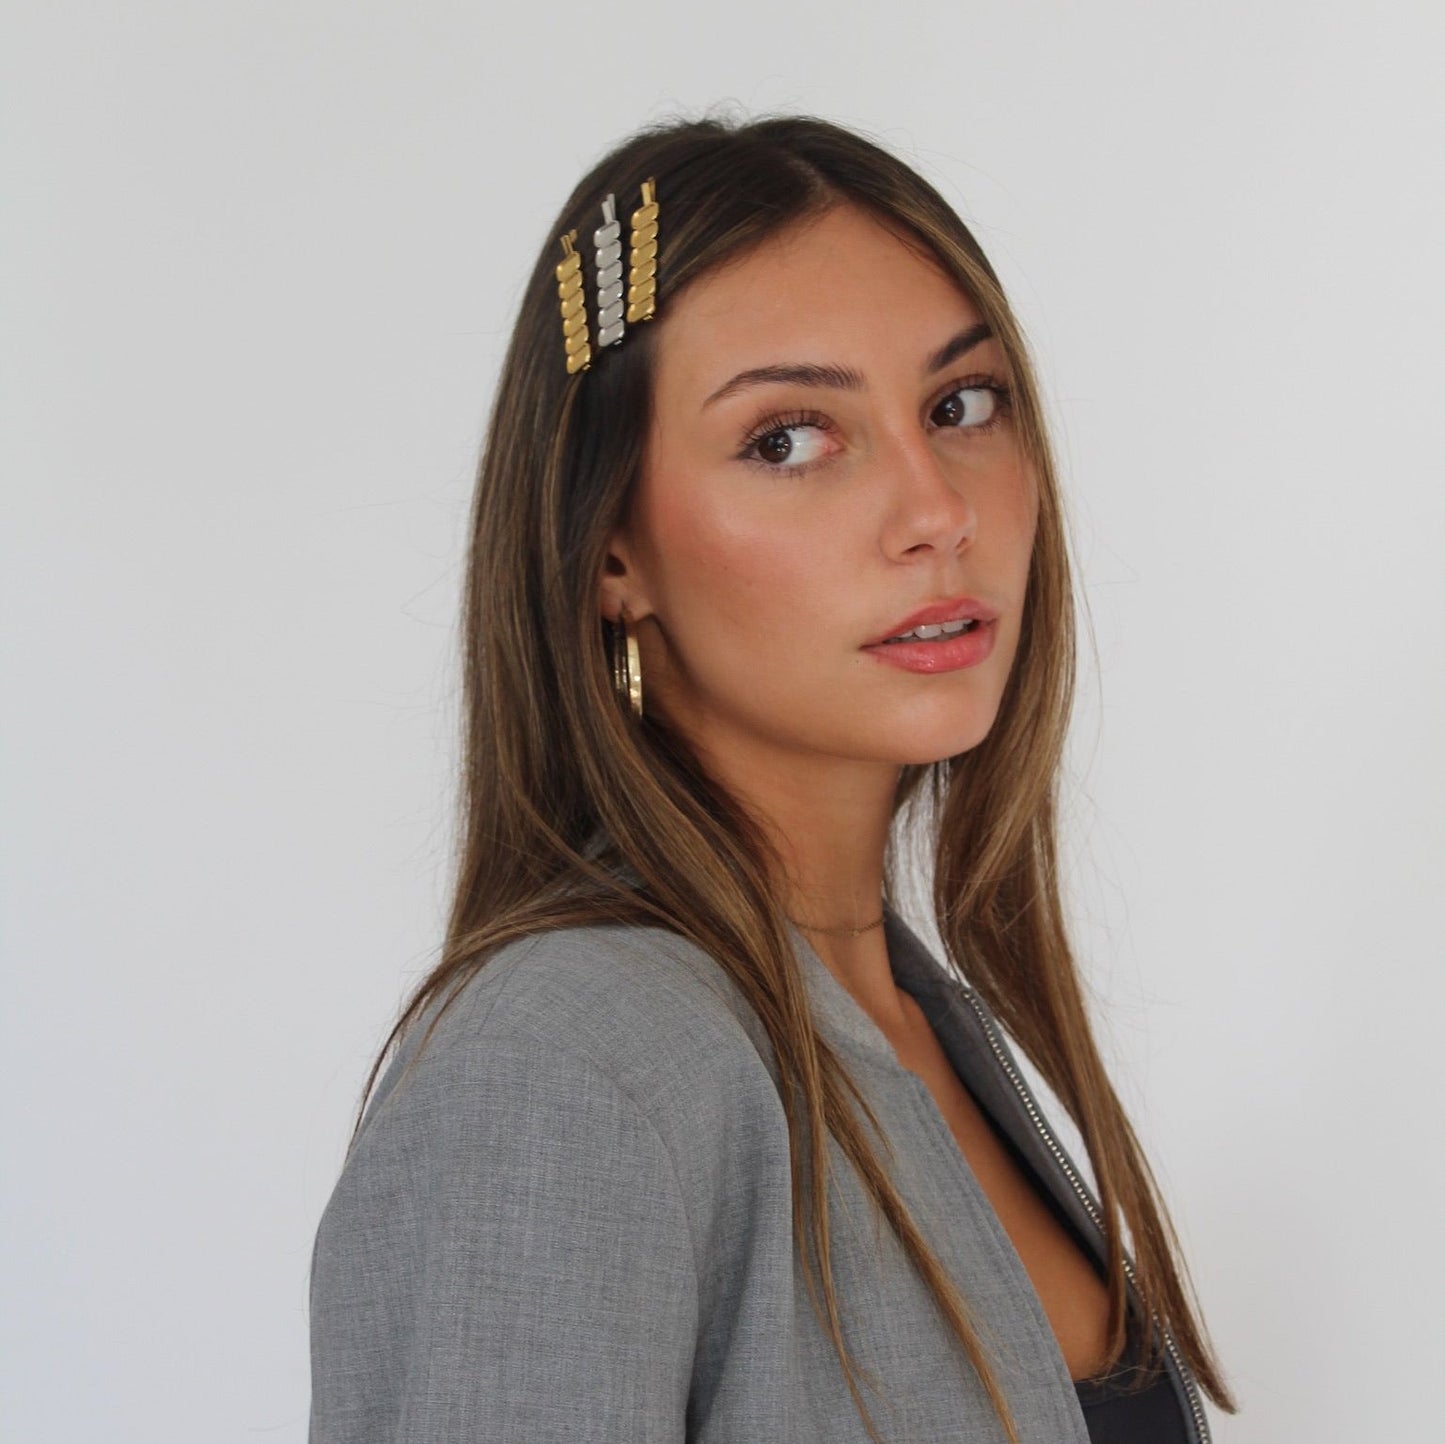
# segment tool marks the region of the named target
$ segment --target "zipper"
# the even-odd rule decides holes
[[[1018,1094],[1037,1130],[1102,1235],[1105,1231],[1100,1209],[1045,1121],[1033,1097],[1002,1044],[993,1020],[972,988],[959,984],[958,989],[972,1006],[979,1019],[992,1050]],[[1171,1332],[1161,1324],[1167,1350],[1183,1383],[1195,1426],[1199,1444],[1210,1444],[1211,1436],[1195,1382],[1179,1353]],[[1136,1285],[1132,1262],[1126,1253],[1124,1259],[1124,1270],[1131,1286]]]

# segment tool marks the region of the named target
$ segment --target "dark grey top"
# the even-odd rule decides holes
[[[421,1032],[415,1028],[383,1074],[317,1230],[311,1279],[312,1444],[863,1444],[867,1437],[829,1339],[817,1322],[794,1254],[788,1140],[771,1047],[739,991],[710,956],[665,929],[603,925],[555,932],[510,943],[467,983],[408,1079],[395,1083]],[[792,933],[818,1023],[867,1094],[894,1150],[893,1175],[916,1218],[974,1310],[1027,1444],[1090,1444],[1076,1390],[1028,1275],[921,1077],[902,1066],[886,1038],[796,930]],[[1005,1438],[988,1399],[886,1224],[871,1228],[866,1196],[831,1138],[833,1270],[852,1356],[886,1391],[863,1393],[888,1444],[995,1444]],[[1100,1259],[1103,1240],[996,1024],[890,908],[884,922],[894,977],[922,1006],[963,1082],[1040,1176]],[[1170,1379],[1195,1444],[1209,1438],[1195,1387],[1170,1355]]]

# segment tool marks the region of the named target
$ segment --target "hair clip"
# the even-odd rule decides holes
[[[632,213],[629,286],[626,319],[629,323],[653,318],[656,304],[656,263],[659,207],[655,195],[655,178],[650,178],[641,185],[642,205]]]
[[[575,229],[559,238],[565,254],[563,261],[556,266],[556,271],[566,353],[566,370],[569,375],[589,367],[591,359],[581,272],[581,256],[572,247],[577,234]]]
[[[615,213],[615,194],[609,193],[602,204],[604,223],[593,232],[596,269],[596,302],[599,350],[620,340],[625,333],[621,255],[620,226]]]

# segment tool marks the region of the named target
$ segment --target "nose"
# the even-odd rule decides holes
[[[879,462],[888,499],[882,530],[882,544],[888,556],[902,558],[914,553],[936,553],[952,557],[971,543],[977,531],[978,515],[966,478],[962,467],[947,468],[923,435],[896,436]]]

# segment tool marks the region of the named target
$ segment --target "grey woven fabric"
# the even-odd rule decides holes
[[[832,1346],[815,1317],[794,1252],[787,1130],[766,1035],[734,985],[708,955],[663,929],[597,925],[512,943],[470,980],[403,1082],[420,1030],[415,1028],[382,1077],[317,1230],[311,1280],[312,1444],[861,1444],[867,1437]],[[1028,1444],[1089,1444],[1072,1381],[1027,1274],[921,1078],[903,1067],[885,1037],[794,929],[817,1023],[863,1087],[894,1150],[894,1178],[972,1308]],[[834,1270],[852,1355],[882,1386],[863,1395],[887,1444],[994,1444],[1005,1437],[982,1387],[885,1224],[874,1228],[863,1190],[832,1141]],[[925,1010],[964,1082],[1033,1161],[1088,1237],[1098,1233],[1071,1194],[953,979],[891,909],[885,923],[894,974]]]

